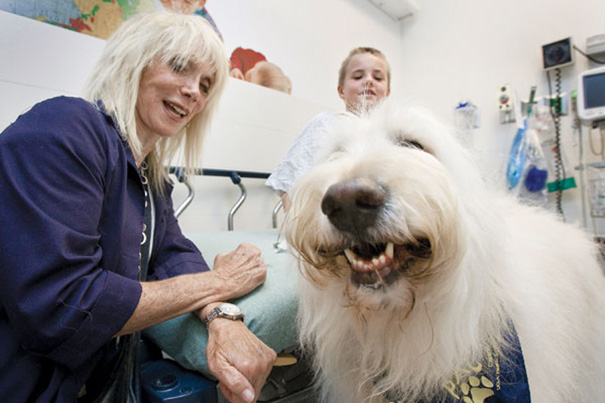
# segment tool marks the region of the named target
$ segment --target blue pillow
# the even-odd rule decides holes
[[[296,317],[298,305],[298,282],[299,276],[296,260],[291,254],[282,250],[278,252],[274,245],[278,240],[278,230],[267,230],[263,231],[241,231],[201,233],[188,236],[199,248],[211,267],[217,254],[232,251],[242,242],[250,243],[260,249],[267,268],[267,274],[265,283],[249,294],[230,302],[237,304],[245,315],[245,323],[250,330],[266,344],[278,353],[298,341],[298,333],[296,327]],[[211,378],[206,358],[206,348],[208,337],[205,325],[193,314],[186,314],[144,330],[144,334],[170,356],[185,368],[198,371]]]

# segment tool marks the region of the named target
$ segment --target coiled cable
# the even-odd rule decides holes
[[[562,162],[561,145],[561,131],[560,129],[561,121],[560,117],[562,104],[561,95],[561,72],[560,68],[556,68],[556,89],[554,106],[551,100],[550,113],[554,121],[555,137],[555,145],[553,167],[555,175],[556,192],[555,197],[556,203],[555,207],[558,214],[565,220],[564,213],[562,209],[562,201],[563,183],[566,178],[565,169]],[[549,72],[547,70],[547,75],[549,86],[549,94],[552,101],[551,81]]]

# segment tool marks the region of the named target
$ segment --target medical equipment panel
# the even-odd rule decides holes
[[[600,67],[585,71],[580,74],[578,82],[578,116],[584,121],[590,122],[602,119],[605,119],[605,67]]]

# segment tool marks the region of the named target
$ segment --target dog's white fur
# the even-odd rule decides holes
[[[290,194],[293,202],[286,219],[286,238],[300,256],[302,272],[308,281],[301,281],[300,326],[303,345],[312,350],[322,398],[327,402],[379,402],[394,391],[401,401],[429,401],[443,394],[443,385],[473,363],[479,362],[489,346],[502,346],[508,318],[513,321],[522,346],[533,402],[605,402],[605,285],[595,245],[583,231],[565,223],[543,209],[527,207],[487,186],[466,150],[456,141],[452,131],[427,111],[409,106],[399,107],[386,104],[367,117],[347,119],[333,131],[318,164],[295,185]],[[431,241],[432,259],[420,261],[388,287],[355,287],[350,280],[350,267],[341,251],[351,245],[351,237],[333,226],[319,206],[330,185],[356,178],[369,178],[386,190],[387,200],[375,224],[365,236],[369,242],[391,241],[397,244],[424,237]],[[409,146],[408,140],[421,144],[424,150]]]

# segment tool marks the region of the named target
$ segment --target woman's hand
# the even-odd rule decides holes
[[[266,267],[259,249],[252,245],[244,243],[238,246],[234,251],[227,253],[217,255],[215,259],[212,272],[220,284],[222,292],[220,297],[224,300],[227,300],[239,297],[247,294],[256,288],[264,282],[266,277]]]
[[[218,379],[221,392],[231,403],[238,403],[242,402],[249,403],[257,400],[276,359],[276,353],[253,334],[242,321],[234,321],[223,318],[217,318],[208,325],[209,338],[206,350],[209,369],[212,375]]]

